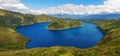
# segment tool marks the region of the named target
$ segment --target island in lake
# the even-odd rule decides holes
[[[75,20],[61,20],[57,19],[59,20],[55,20],[49,25],[48,25],[47,29],[50,30],[62,30],[71,28],[76,27],[81,27],[82,25],[79,21]]]
[[[68,19],[65,18],[64,20],[63,18],[56,18],[56,17],[47,16],[47,15],[34,15],[34,14],[23,14],[18,12],[8,11],[8,10],[3,10],[3,9],[0,9],[0,56],[120,56],[120,18],[113,18],[113,19],[102,19],[100,16],[99,18],[101,18],[101,19],[98,20],[97,19],[85,19],[85,20],[80,20],[83,21],[82,24],[79,21]],[[94,26],[92,27],[88,24],[87,25],[83,24],[83,22],[91,22],[97,24],[98,27],[98,30],[101,30],[104,33],[104,37],[95,45],[93,47],[90,48],[82,49],[81,48],[78,48],[74,45],[81,46],[81,44],[79,44],[79,42],[78,43],[73,43],[76,42],[80,40],[81,41],[85,40],[86,37],[84,37],[85,35],[88,36],[87,39],[88,41],[85,42],[80,42],[80,43],[83,43],[83,44],[91,40],[90,39],[92,39],[93,42],[98,41],[99,40],[99,37],[101,37],[101,36],[99,36],[99,34],[98,33],[96,33],[96,28],[93,29],[93,27],[96,27]],[[28,40],[33,40],[34,39],[35,41],[38,41],[38,42],[35,42],[35,44],[34,45],[37,46],[37,48],[35,47],[36,48],[28,49],[26,48],[27,45],[26,45],[28,42],[33,42]],[[49,31],[49,30],[62,30],[63,29],[73,28],[73,27],[81,27],[82,28],[82,31],[80,32],[80,31],[77,31],[81,29],[75,29],[74,30],[72,29],[72,32],[71,29],[68,30],[64,30],[64,32],[63,31],[59,31],[58,33],[57,31]],[[22,31],[25,32],[25,34],[21,34],[16,29],[20,29],[19,27],[21,27],[24,28],[25,26],[27,28],[30,27],[30,30],[27,29],[27,31]],[[38,32],[42,34],[36,34],[34,33],[35,35],[34,36],[33,35],[30,35],[31,33],[33,33],[33,30],[34,32]],[[48,25],[40,22],[52,22]],[[32,29],[31,29],[31,26],[27,26],[27,25],[37,25],[38,27],[35,26],[34,27],[32,26]],[[27,37],[24,35],[29,34],[29,36],[32,36],[33,38]],[[46,45],[52,45],[55,44],[55,46],[50,47]],[[92,37],[89,37],[88,35],[91,35],[92,34],[91,32],[93,32],[93,34]],[[46,27],[46,25],[47,25],[48,32],[46,29],[43,28]],[[68,45],[64,44],[66,41],[68,44],[70,44],[69,46]],[[91,33],[91,34],[87,34],[85,33],[86,32],[88,31],[89,33]],[[83,38],[81,40],[80,39],[78,39],[78,36],[80,36],[79,38]],[[91,42],[88,43],[88,44],[85,45],[89,45],[89,44],[92,44],[93,45]],[[57,43],[59,43],[60,45],[56,44],[56,41],[57,41]],[[51,37],[53,35],[55,36],[53,38]],[[81,26],[82,26],[82,24],[84,25],[83,28]],[[80,35],[81,32],[85,34],[82,34]],[[41,23],[41,24],[36,24],[36,23]],[[48,37],[46,37],[44,35],[47,35]],[[93,37],[98,37],[93,39]],[[88,28],[84,28],[84,27],[87,27],[88,26]],[[30,47],[33,46],[33,45],[30,45]],[[93,30],[95,30],[95,34]],[[62,39],[63,41],[59,40]],[[23,29],[23,30],[26,30],[26,29]],[[40,43],[43,43],[43,44],[40,44]],[[49,43],[52,43],[52,44],[49,44]],[[37,45],[37,44],[40,44],[40,45]],[[44,24],[43,26],[42,24]],[[36,27],[35,29],[34,27]],[[37,28],[37,30],[35,30]],[[86,29],[88,29],[87,31]],[[93,29],[92,31],[91,29]],[[45,34],[43,34],[44,32]],[[48,33],[50,33],[49,35]],[[71,35],[72,33],[73,35]],[[62,35],[62,37],[60,35]],[[39,40],[39,38],[41,39]],[[39,31],[36,31],[39,30]],[[37,43],[40,42],[40,43]],[[73,45],[70,45],[73,44]],[[44,45],[44,48],[43,45]],[[70,47],[73,46],[73,47]],[[64,41],[64,43],[63,42]]]

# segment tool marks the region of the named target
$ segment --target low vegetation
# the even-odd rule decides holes
[[[34,23],[49,22],[53,20],[56,19],[55,17],[51,17],[46,15],[33,15],[33,14],[23,14],[18,12],[12,12],[12,11],[8,11],[8,10],[2,10],[2,9],[0,9],[0,25],[4,26],[4,27],[9,27],[15,29],[16,26],[23,26],[24,25],[34,24]],[[57,19],[58,19],[58,18]]]
[[[96,47],[88,49],[82,49],[71,47],[57,47],[43,48],[38,48],[23,50],[16,50],[12,51],[2,52],[1,51],[0,56],[9,56],[7,55],[12,56],[119,56],[120,54],[120,47],[118,46],[119,47],[109,46],[111,47],[105,46],[99,46],[101,47]]]
[[[34,15],[22,14],[17,12],[13,12],[4,10],[0,10],[0,56],[120,56],[120,19],[104,20],[85,20],[88,22],[93,22],[97,23],[99,29],[101,29],[104,33],[105,36],[104,37],[97,45],[91,48],[86,49],[82,49],[71,47],[61,47],[55,46],[57,47],[43,48],[37,48],[29,49],[25,49],[25,44],[27,40],[28,42],[28,39],[27,39],[16,32],[15,31],[15,27],[18,26],[30,24],[41,22],[50,22],[57,19],[57,18],[50,17],[45,15],[37,15],[39,16]],[[71,22],[73,24],[77,24],[75,20],[75,23],[72,22],[74,21],[68,21]],[[67,23],[66,21],[65,23]]]
[[[25,44],[27,40],[28,42],[28,40],[13,30],[14,29],[7,28],[0,26],[0,52],[3,51],[17,50],[20,49],[25,49]]]
[[[82,26],[82,25],[79,21],[75,20],[63,20],[59,19],[54,21],[46,28],[49,30],[62,30],[71,28],[78,27]]]
[[[105,36],[104,37],[102,40],[102,41],[99,42],[99,44],[103,44],[102,45],[109,42],[110,41],[116,38],[119,38],[120,36],[120,22],[119,24],[120,20],[120,19],[113,19],[109,20],[87,20],[87,22],[95,22],[97,24],[99,29],[101,29]],[[117,40],[120,41],[120,39]],[[118,44],[116,45],[120,45],[120,44]]]
[[[37,15],[27,14],[23,14],[18,12],[14,12],[6,10],[4,10],[0,9],[0,52],[3,51],[16,50],[20,49],[18,50],[25,49],[25,43],[29,40],[27,39],[21,35],[16,32],[15,30],[16,26],[20,26],[32,24],[36,23],[45,22],[52,20],[52,17],[43,15]],[[45,19],[46,20],[41,20],[41,18]],[[39,21],[40,20],[42,21]]]

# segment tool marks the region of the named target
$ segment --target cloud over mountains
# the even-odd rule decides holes
[[[95,6],[96,5],[90,5],[86,6],[81,4],[79,5],[71,4],[67,4],[56,7],[50,7],[46,9],[33,10],[28,7],[26,7],[22,2],[21,4],[20,0],[0,0],[0,8],[14,11],[25,13],[40,14],[78,14],[82,15],[87,14],[103,14],[116,13],[120,13],[120,0],[105,0],[103,5],[99,5]]]
[[[19,1],[21,0],[0,0],[0,8],[3,9],[14,11],[18,12],[27,13],[31,13],[36,12],[34,10],[30,9],[30,8],[25,6],[24,4]]]
[[[120,0],[105,0],[103,5],[99,5],[95,6],[96,5],[91,5],[85,6],[81,4],[81,5],[68,4],[56,7],[54,7],[46,9],[41,10],[41,12],[48,14],[99,14],[103,13],[101,14],[112,13],[120,13]]]

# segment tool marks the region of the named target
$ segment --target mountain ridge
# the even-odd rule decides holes
[[[71,15],[67,14],[51,14],[50,16],[56,17],[65,18],[76,19],[80,20],[93,19],[107,19],[120,18],[120,14],[99,14],[87,15],[79,15],[69,14]]]
[[[72,47],[53,47],[48,48],[46,47],[40,48],[26,49],[25,47],[25,43],[30,39],[27,39],[15,31],[15,27],[17,26],[21,26],[31,24],[45,22],[49,22],[53,20],[54,19],[59,19],[55,17],[52,17],[44,15],[39,15],[35,16],[37,15],[26,14],[22,14],[18,12],[15,12],[3,10],[0,9],[0,56],[9,56],[7,55],[12,56],[120,56],[120,23],[119,25],[120,19],[101,20],[86,20],[86,22],[95,22],[98,26],[104,33],[105,35],[103,39],[99,42],[99,44],[91,48],[85,49],[76,48]],[[63,18],[58,18],[61,19]]]

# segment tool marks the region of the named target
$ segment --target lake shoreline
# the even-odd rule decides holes
[[[31,41],[33,41],[33,39],[31,39],[37,37],[43,38],[44,40],[39,40],[39,39],[36,39],[35,41],[45,41],[50,38],[49,34],[47,34],[45,33],[46,31],[50,33],[51,32],[51,30],[48,30],[46,29],[46,26],[48,26],[49,25],[49,22],[43,22],[43,23],[32,24],[31,26],[24,26],[24,27],[22,27],[22,28],[21,27],[17,29],[20,29],[21,28],[22,29],[23,28],[24,29],[24,27],[28,30],[27,28],[30,27],[30,29],[34,28],[34,31],[40,32],[40,30],[42,30],[41,33],[39,33],[39,35],[36,35],[36,34],[38,34],[38,33],[36,33],[34,32],[33,34],[35,34],[35,35],[34,35],[35,37],[32,37],[30,38],[28,36],[32,34],[28,34],[27,36],[26,33],[30,33],[31,32],[32,33],[33,30],[30,30],[28,32],[26,32],[26,30],[24,32],[26,32],[26,33],[23,33],[21,35],[23,35],[24,36],[25,35],[25,38],[28,38],[29,39],[29,41],[27,41],[26,46],[30,43],[31,43]],[[87,28],[89,27],[87,25],[85,25],[81,27],[74,27],[74,28],[65,29],[65,30],[53,30],[53,32],[58,32],[58,34],[59,34],[59,31],[62,33],[64,33],[64,31],[70,31],[70,32],[74,32],[74,31],[80,31],[76,29],[81,29],[82,28],[84,29],[84,27]],[[81,34],[79,32],[78,35],[74,35],[74,36],[79,36],[79,35],[81,36]],[[90,26],[90,27],[95,27],[96,29],[95,31],[98,29],[95,27],[95,25],[94,26]],[[64,36],[60,38],[61,39],[61,38],[69,38]],[[83,22],[84,24],[88,24],[88,25],[92,23],[85,23]],[[40,27],[41,24],[45,27]],[[60,36],[59,35],[56,35],[59,36],[59,37],[55,37],[55,38],[59,38]],[[77,37],[77,38],[84,38],[84,37]],[[55,45],[55,46],[62,46],[58,44],[58,45]],[[19,30],[16,32],[21,33],[19,31],[21,31]],[[48,35],[48,38],[44,37]],[[37,28],[32,27],[33,26],[37,27]],[[69,46],[69,45],[65,45],[65,46]],[[69,32],[68,33],[66,32],[67,35]],[[55,33],[55,36],[57,33]],[[72,33],[70,35],[73,35]],[[76,38],[76,37],[73,37],[73,38]],[[42,46],[42,47],[45,47],[45,46]],[[89,33],[88,31],[86,32],[87,33],[87,32]],[[37,29],[39,29],[38,31]],[[91,29],[90,31],[92,31]],[[45,32],[43,32],[44,30]],[[87,35],[85,35],[86,37]],[[34,45],[33,43],[32,45]],[[63,32],[60,31],[63,31]],[[64,42],[65,43],[66,41]],[[28,47],[25,47],[28,48]],[[83,31],[85,31],[83,30]],[[44,34],[46,34],[44,35]],[[82,35],[84,35],[82,34]],[[41,35],[39,36],[39,35]],[[91,40],[89,39],[89,40]],[[79,43],[81,43],[79,42]],[[78,46],[80,46],[78,45]],[[47,24],[46,24],[47,23]],[[45,25],[44,24],[45,24]],[[93,24],[92,24],[93,25]],[[36,25],[36,26],[35,25]],[[38,25],[38,26],[37,25]],[[32,27],[32,28],[31,28]],[[72,30],[72,31],[71,31]],[[93,30],[94,31],[94,30]],[[44,34],[43,33],[44,33]],[[53,33],[52,33],[53,34]],[[24,34],[24,35],[23,35]],[[89,36],[88,36],[89,37]],[[45,38],[45,39],[44,39]],[[46,40],[45,39],[46,39]],[[56,41],[56,40],[55,40]],[[68,41],[69,41],[69,40]],[[84,41],[84,40],[83,40]],[[31,45],[31,44],[30,44]],[[54,45],[53,45],[54,46]],[[51,46],[52,47],[52,46]],[[78,48],[78,47],[77,47]],[[89,48],[90,48],[90,47]]]

